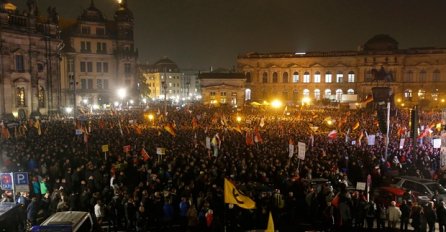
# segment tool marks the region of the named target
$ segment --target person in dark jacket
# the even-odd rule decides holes
[[[437,216],[435,211],[434,210],[433,206],[433,202],[429,202],[426,206],[425,208],[424,206],[424,211],[426,219],[428,226],[428,231],[430,232],[434,232],[435,230],[435,224]]]
[[[39,209],[37,199],[36,197],[33,197],[27,208],[27,219],[28,223],[32,226],[37,224],[37,214]]]
[[[444,202],[441,200],[438,204],[436,210],[437,218],[439,225],[439,231],[442,232],[446,231],[446,210]]]
[[[403,200],[401,205],[400,206],[401,213],[400,228],[401,231],[408,231],[408,226],[410,217],[410,213],[411,209],[406,200]]]

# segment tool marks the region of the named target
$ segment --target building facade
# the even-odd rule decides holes
[[[243,106],[245,102],[245,84],[246,78],[243,73],[214,73],[200,73],[198,76],[200,83],[201,92],[202,100],[203,104],[208,105],[224,105],[239,106]]]
[[[387,35],[377,35],[369,40],[357,51],[314,52],[300,53],[271,53],[267,54],[251,53],[238,56],[237,63],[238,70],[245,74],[247,83],[245,91],[247,100],[268,100],[274,98],[280,98],[285,101],[299,104],[306,97],[316,101],[324,99],[337,102],[346,102],[365,99],[368,95],[372,94],[371,88],[378,86],[391,87],[396,100],[402,105],[417,104],[422,100],[426,100],[435,105],[441,105],[446,97],[446,49],[440,48],[419,48],[399,49],[397,41]],[[390,78],[380,79],[376,74],[384,70]]]
[[[36,0],[30,0],[28,3],[28,9],[22,13],[17,10],[15,5],[7,1],[2,1],[0,8],[0,66],[1,70],[0,89],[0,114],[5,118],[13,115],[22,119],[32,114],[38,115],[42,114],[46,114],[57,111],[61,103],[60,94],[61,88],[61,84],[58,77],[60,72],[59,65],[60,53],[63,42],[59,38],[58,18],[57,14],[54,10],[50,10],[48,16],[39,16]]]
[[[151,65],[141,65],[140,67],[143,78],[148,84],[149,92],[150,90],[149,97],[153,100],[169,100],[178,101],[183,98],[187,92],[185,88],[187,83],[184,78],[184,75],[180,71],[176,63],[168,58],[163,58]]]
[[[61,67],[62,97],[65,106],[72,107],[104,108],[119,102],[137,100],[138,94],[137,95],[136,64],[138,53],[134,46],[133,30],[134,26],[134,20],[132,12],[128,9],[127,1],[123,0],[119,2],[113,20],[109,20],[105,18],[100,10],[96,8],[92,0],[90,6],[75,20],[66,20],[61,23],[65,45],[62,58]],[[125,89],[126,93],[125,99],[117,94],[117,89]]]

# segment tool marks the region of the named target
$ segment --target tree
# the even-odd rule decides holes
[[[138,71],[137,80],[138,84],[138,88],[139,94],[141,98],[149,98],[151,92],[149,87],[148,82],[144,75],[143,74],[143,69],[142,71],[141,68]]]

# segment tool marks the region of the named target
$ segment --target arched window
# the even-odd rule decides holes
[[[286,72],[284,72],[282,78],[282,83],[288,83],[288,73]]]
[[[326,89],[324,92],[324,98],[325,98],[329,99],[331,95],[331,90],[330,89]]]
[[[343,93],[342,89],[337,89],[336,92],[336,99],[337,101],[341,101]]]
[[[309,97],[310,93],[311,92],[307,89],[304,89],[303,92],[303,97]]]
[[[303,83],[310,83],[310,76],[309,72],[305,72],[304,74]]]
[[[347,92],[347,94],[354,94],[354,90],[352,89],[348,89]]]
[[[298,72],[294,72],[293,75],[293,83],[298,83],[299,81],[299,73]]]
[[[267,72],[264,72],[262,76],[262,83],[268,83],[268,76]]]
[[[351,70],[348,74],[348,82],[350,83],[354,83],[355,81],[355,73],[352,71]]]
[[[325,77],[325,83],[332,83],[332,76],[331,72],[327,71],[329,72],[326,72]]]
[[[338,83],[342,83],[343,81],[343,73],[340,71],[338,71],[336,75],[336,82]]]
[[[314,92],[314,96],[315,100],[320,100],[320,96],[321,94],[319,89],[315,89]]]
[[[275,71],[273,74],[273,75],[272,79],[273,77],[272,81],[273,83],[277,83],[278,81],[278,75]]]
[[[413,72],[411,71],[409,71],[405,73],[404,77],[404,81],[407,82],[413,82]]]
[[[247,83],[251,83],[252,79],[251,78],[251,74],[252,73],[248,72],[245,74],[246,80]]]
[[[433,82],[439,82],[441,81],[440,72],[439,70],[435,70],[433,73]]]
[[[426,81],[426,77],[427,75],[425,70],[421,70],[423,71],[420,71],[419,80],[419,82],[425,82]]]
[[[371,70],[367,70],[365,73],[365,81],[371,82],[373,80],[373,76]]]
[[[247,101],[251,100],[251,89],[245,89],[245,101]]]
[[[16,90],[16,106],[19,107],[24,107],[26,106],[26,102],[25,87],[17,87]]]
[[[317,71],[314,76],[314,83],[320,83],[321,81],[321,76],[319,71]]]

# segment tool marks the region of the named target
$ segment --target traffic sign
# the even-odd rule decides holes
[[[0,186],[2,190],[13,190],[12,174],[10,173],[0,173],[0,179],[1,183]]]
[[[14,181],[14,187],[15,191],[22,192],[28,192],[29,190],[29,182],[28,173],[26,172],[15,172],[13,173]]]

